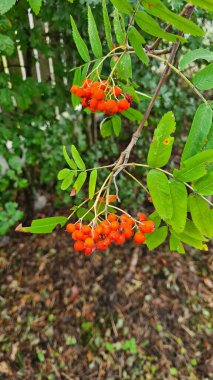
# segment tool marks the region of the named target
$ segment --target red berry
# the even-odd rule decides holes
[[[118,86],[114,86],[112,89],[112,92],[113,96],[117,97],[121,95],[122,91]]]
[[[78,92],[79,86],[78,85],[74,85],[70,88],[70,92],[74,94],[76,94],[77,90]]]
[[[87,256],[91,254],[93,250],[91,249],[93,248],[86,247],[84,250],[84,255]]]
[[[84,243],[81,241],[77,240],[74,244],[74,249],[77,251],[83,251],[84,249]]]
[[[96,89],[93,94],[93,96],[96,100],[100,101],[104,99],[105,95],[104,91],[100,89]]]
[[[125,237],[127,238],[131,238],[133,234],[133,230],[130,228],[124,228],[124,231],[123,232]]]
[[[108,214],[107,218],[109,221],[110,222],[116,221],[117,220],[117,216],[115,214],[111,213],[109,214]]]
[[[147,218],[146,214],[142,213],[139,213],[138,216],[138,220],[141,222],[146,220]]]
[[[117,102],[114,100],[111,99],[109,100],[105,103],[105,112],[110,115],[112,115],[118,111],[118,109]]]
[[[67,232],[71,233],[75,231],[76,229],[76,228],[75,224],[69,223],[68,225],[67,223],[66,230]]]
[[[118,244],[122,244],[120,245],[124,244],[124,243],[126,239],[125,235],[122,233],[121,233],[118,238],[117,240],[116,238],[116,243]]]
[[[110,226],[112,230],[116,230],[115,231],[119,229],[120,225],[118,221],[114,221],[112,222],[111,222]]]
[[[140,244],[144,243],[144,242],[146,239],[145,235],[141,232],[136,232],[134,236],[134,241],[136,244]]]
[[[118,110],[118,111],[122,112],[128,109],[130,106],[129,102],[125,99],[121,99],[123,100],[119,100],[117,104]]]
[[[145,233],[152,233],[155,229],[155,223],[152,221],[143,221],[145,222],[141,222],[139,226],[140,231],[144,232]]]
[[[93,248],[95,244],[93,239],[88,237],[85,241],[85,243],[86,247],[91,248]]]

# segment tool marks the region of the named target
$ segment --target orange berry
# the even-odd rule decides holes
[[[93,98],[99,101],[103,100],[105,96],[105,95],[104,91],[100,89],[96,89],[93,94]]]
[[[118,244],[122,244],[121,245],[125,243],[126,238],[124,234],[122,232],[116,240],[116,243]]]
[[[94,99],[91,99],[89,106],[90,111],[92,112],[96,112],[98,109],[98,101],[97,100],[93,98]]]
[[[111,222],[110,226],[112,230],[116,230],[115,231],[119,229],[120,225],[118,221],[114,221],[112,222]]]
[[[99,85],[100,89],[105,90],[108,86],[109,84],[110,83],[105,80],[104,79],[101,83],[100,81],[100,87]]]
[[[98,106],[97,106],[99,111],[103,112],[104,110],[105,112],[105,102],[104,101],[100,101],[99,103],[98,101]]]
[[[120,112],[127,110],[130,106],[130,103],[125,99],[121,99],[123,100],[119,100],[117,104],[118,110]]]
[[[89,235],[91,232],[91,227],[87,225],[83,225],[81,230],[84,234]]]
[[[139,226],[140,231],[144,232],[145,233],[152,233],[155,229],[155,223],[152,221],[143,221],[145,222],[141,222]]]
[[[124,232],[123,232],[125,237],[127,238],[131,238],[133,234],[133,230],[130,228],[124,228]]]
[[[85,243],[86,247],[91,248],[93,248],[95,244],[93,239],[88,237],[85,241]]]
[[[119,237],[120,235],[118,231],[111,231],[109,235],[108,235],[112,242],[113,241],[117,241],[115,240],[119,239]]]
[[[105,103],[105,112],[110,115],[112,115],[118,111],[118,109],[117,102],[114,100],[111,99],[109,100]]]
[[[114,86],[112,89],[112,94],[116,97],[120,96],[122,92],[122,91],[118,86]]]
[[[81,241],[77,240],[74,244],[74,249],[77,251],[83,251],[84,249],[84,243]]]
[[[68,225],[67,223],[66,230],[67,232],[71,233],[75,231],[76,229],[76,228],[75,224],[69,223]]]
[[[78,88],[75,93],[76,96],[81,98],[84,97],[84,93],[85,93],[84,89],[80,88]]]
[[[83,107],[88,107],[89,106],[88,101],[88,99],[86,98],[82,98],[82,99],[81,103]]]
[[[97,225],[94,230],[94,231],[100,235],[102,233],[103,229],[101,225]]]
[[[70,92],[74,94],[76,94],[77,90],[78,92],[79,86],[78,85],[74,85],[70,88]]]
[[[76,226],[76,230],[80,230],[81,228],[81,223],[76,223],[75,226]]]
[[[142,213],[139,213],[138,216],[138,220],[141,222],[146,220],[147,218],[146,214]]]
[[[91,249],[93,248],[86,247],[84,250],[84,255],[87,256],[91,254],[93,250]]]
[[[75,230],[75,240],[84,240],[84,235],[82,231],[81,230],[77,230],[76,232]]]
[[[109,214],[108,214],[107,218],[109,221],[110,222],[116,221],[117,220],[117,216],[115,214],[111,213]]]
[[[144,242],[146,239],[145,235],[141,232],[136,232],[133,239],[136,244],[140,244],[144,243]]]

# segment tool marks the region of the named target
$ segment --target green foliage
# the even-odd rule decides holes
[[[79,169],[84,170],[86,169],[86,166],[77,149],[73,144],[71,147],[71,152],[76,165]]]
[[[14,51],[14,44],[13,40],[9,37],[5,35],[1,34],[0,35],[0,54],[7,55],[12,55]]]
[[[177,252],[184,255],[185,251],[184,247],[179,238],[178,238],[173,234],[171,232],[170,237],[169,244],[171,252],[172,251],[173,251]]]
[[[213,52],[211,52],[208,50],[203,48],[199,48],[192,51],[188,51],[187,53],[183,55],[179,62],[179,68],[180,70],[184,70],[186,66],[196,60],[198,60],[202,59],[207,61],[210,62],[213,60]]]
[[[122,45],[123,44],[125,43],[125,39],[126,35],[123,26],[124,22],[122,22],[123,20],[121,14],[117,11],[115,11],[114,14],[113,22],[114,30],[117,42]]]
[[[45,234],[50,233],[54,230],[57,225],[59,225],[62,227],[66,224],[67,220],[67,218],[62,216],[57,216],[59,217],[55,217],[45,218],[41,219],[33,220],[31,226],[29,227],[23,227],[21,230],[21,231],[26,232],[38,234]]]
[[[173,211],[171,219],[167,220],[167,223],[171,225],[176,232],[179,233],[183,231],[185,227],[187,215],[187,191],[185,185],[182,183],[173,179],[172,178],[169,182],[171,197],[172,199]]]
[[[213,11],[213,5],[212,0],[185,0],[186,1],[189,3],[191,3],[202,8],[206,9],[210,11]]]
[[[213,88],[213,63],[211,63],[203,69],[197,73],[195,75],[193,79],[193,84],[200,90],[209,90]]]
[[[205,144],[212,124],[212,112],[211,107],[205,104],[201,104],[197,110],[195,114],[191,128],[184,148],[181,159],[182,162],[189,158],[193,156],[197,153],[201,151]]]
[[[104,25],[106,37],[107,42],[109,50],[111,51],[113,46],[112,40],[111,29],[111,24],[110,22],[108,13],[106,4],[106,0],[102,0],[102,7],[103,15]]]
[[[191,21],[170,11],[160,0],[150,0],[149,2],[149,6],[147,5],[147,1],[143,0],[141,2],[146,11],[146,12],[163,20],[174,26],[185,33],[190,34],[196,36],[204,36],[204,33],[202,29]]]
[[[192,194],[189,197],[189,206],[191,213],[192,219],[195,225],[203,235],[207,237],[212,238],[213,234],[213,210],[210,210],[210,209],[206,201],[204,200],[199,196]]]
[[[73,186],[74,191],[75,189],[75,194],[78,194],[85,182],[87,178],[87,172],[81,172],[78,176]]]
[[[30,6],[35,14],[38,15],[40,11],[42,4],[42,0],[28,0],[30,5]]]
[[[174,114],[170,111],[163,116],[157,127],[154,132],[154,136],[149,149],[147,163],[152,167],[160,167],[165,166],[168,162],[170,158],[172,150],[173,143],[174,141],[174,137],[171,137],[171,133],[175,133],[175,126],[176,124]]]
[[[140,45],[145,42],[143,38],[140,34],[135,28],[136,27],[131,26],[129,29],[128,33],[128,37],[131,44],[134,49],[136,54],[141,61],[146,65],[148,65],[149,61],[149,59],[142,46]]]
[[[150,194],[155,208],[161,218],[166,221],[166,220],[171,219],[173,212],[173,210],[171,194],[169,182],[167,176],[163,173],[159,171],[155,170],[150,170],[147,176],[147,183]]]
[[[213,195],[213,170],[209,169],[211,170],[207,170],[207,174],[198,180],[193,183],[193,188],[199,193],[206,196],[210,196]]]
[[[15,5],[16,1],[17,0],[1,0],[0,5],[0,13],[1,15],[6,13],[7,12]]]
[[[18,204],[15,202],[7,202],[4,207],[4,209],[1,209],[0,216],[0,235],[5,235],[6,233],[10,228],[12,226],[23,217],[23,212],[17,210]]]
[[[182,163],[181,166],[180,170],[175,169],[174,172],[174,176],[178,179],[182,181],[187,182],[193,181],[198,179],[205,175],[207,171],[206,168],[207,164],[213,162],[213,150],[207,150],[197,154],[192,157],[189,158]]]
[[[185,243],[188,245],[201,250],[207,250],[207,246],[204,243],[206,240],[203,236],[199,231],[191,220],[187,219],[184,231],[178,234],[171,228],[171,233],[177,238],[184,243]]]
[[[168,228],[166,225],[155,230],[154,232],[147,236],[146,241],[147,247],[150,249],[148,250],[152,250],[156,248],[162,244],[166,239],[168,234]]]
[[[183,37],[166,32],[162,30],[157,22],[149,15],[143,11],[137,11],[135,15],[135,20],[138,25],[142,30],[151,35],[157,37],[162,38],[168,41],[176,42],[178,38],[182,43],[186,41]]]
[[[122,123],[120,116],[116,115],[114,115],[111,120],[112,121],[112,125],[115,136],[118,137],[121,131],[121,127]]]
[[[91,200],[94,196],[96,187],[97,177],[97,169],[93,169],[95,170],[92,170],[90,174],[89,185],[89,197]]]
[[[80,34],[74,20],[72,16],[70,16],[71,26],[72,26],[73,38],[80,56],[86,62],[88,62],[90,59],[89,52],[87,46],[84,41],[80,35]]]
[[[115,7],[122,12],[127,14],[131,14],[133,11],[133,9],[131,5],[128,0],[122,0],[122,2],[119,0],[110,0]]]
[[[80,67],[76,69],[74,73],[73,83],[71,84],[75,85],[79,85],[79,87],[82,83],[82,74],[81,69]],[[72,99],[72,104],[74,109],[80,104],[81,100],[81,99],[74,94],[72,93],[71,97]]]
[[[93,52],[96,58],[98,58],[102,57],[103,53],[102,51],[102,47],[95,20],[91,10],[90,6],[88,6],[88,31],[90,42],[92,49]]]

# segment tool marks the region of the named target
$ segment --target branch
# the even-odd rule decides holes
[[[136,144],[140,136],[142,130],[150,114],[161,89],[170,72],[170,67],[173,63],[178,49],[180,44],[180,40],[178,42],[172,45],[171,52],[165,68],[161,78],[158,84],[153,96],[143,117],[137,129],[132,136],[131,140],[127,147],[121,154],[113,170],[113,177],[114,183],[116,183],[115,178],[122,170],[125,166],[129,159],[131,151]],[[187,4],[181,13],[183,15],[187,18],[190,18],[194,8],[194,6]],[[118,193],[117,185],[116,187],[116,193]],[[184,34],[181,31],[179,34],[180,35]]]

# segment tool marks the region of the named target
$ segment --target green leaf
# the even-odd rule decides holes
[[[169,241],[170,246],[170,250],[173,251],[177,252],[184,255],[185,251],[184,247],[179,238],[178,238],[173,234],[171,232],[170,239],[170,243]]]
[[[182,42],[186,42],[185,38],[184,38],[180,36],[169,33],[162,30],[159,25],[153,18],[143,11],[137,11],[135,15],[135,20],[138,25],[142,30],[151,35],[157,37],[162,38],[169,41],[176,42],[179,40]]]
[[[68,156],[66,148],[67,147],[63,146],[63,154],[65,159],[67,163],[70,167],[71,169],[76,170],[77,168],[77,167],[73,159],[70,159],[69,154]]]
[[[15,4],[16,2],[16,0],[1,0],[0,3],[0,14],[2,15],[9,11]]]
[[[89,221],[89,222],[93,220],[94,219],[94,215],[91,211],[89,212],[87,211],[89,210],[83,207],[82,207],[79,209],[78,210],[76,214],[79,219],[82,218],[85,220]],[[87,215],[84,214],[88,213],[87,214]]]
[[[213,150],[209,149],[210,150],[203,151],[188,159],[183,162],[180,170],[175,169],[173,173],[176,178],[182,181],[187,182],[193,181],[197,179],[198,179],[206,174],[206,165],[211,162],[213,162]]]
[[[73,83],[71,84],[76,85],[77,85],[81,86],[82,82],[82,77],[81,68],[79,67],[77,68],[76,69],[74,73]],[[76,96],[76,95],[72,93],[71,95],[72,103],[74,109],[80,104],[81,100],[82,99]]]
[[[148,65],[149,61],[149,59],[142,46],[140,45],[145,42],[144,41],[143,37],[140,34],[133,26],[131,26],[128,31],[128,36],[130,43],[134,49],[136,54],[141,61],[146,65]]]
[[[79,153],[77,149],[73,144],[71,147],[71,150],[72,156],[78,168],[82,170],[85,170],[86,168],[85,164]]]
[[[124,30],[123,29],[120,19],[121,15],[120,16],[119,12],[115,11],[113,20],[114,30],[117,42],[122,45],[125,43],[125,37],[126,35]]]
[[[45,218],[41,219],[33,220],[30,227],[23,227],[22,230],[24,232],[28,232],[38,234],[42,234],[51,233],[57,225],[60,225],[62,227],[66,224],[67,220],[67,218],[66,217],[58,216],[56,217]]]
[[[164,226],[157,229],[146,237],[146,244],[150,250],[152,250],[156,248],[163,243],[166,239],[168,232],[168,227],[166,226]]]
[[[202,70],[195,74],[195,75],[192,80],[194,85],[200,90],[208,90],[213,88],[213,63],[211,63]]]
[[[189,134],[182,154],[181,161],[183,161],[193,156],[200,151],[201,151],[207,140],[207,137],[211,127],[212,123],[212,112],[211,108],[207,105],[205,104],[201,104],[197,110],[195,114]]]
[[[127,80],[132,78],[132,68],[131,57],[129,53],[126,53],[121,59],[118,64],[117,67],[117,74],[118,78]]]
[[[152,167],[161,167],[167,164],[169,160],[171,155],[174,138],[175,137],[171,137],[171,133],[175,132],[175,128],[176,124],[174,115],[172,111],[170,111],[163,116],[157,127],[154,132],[154,136],[148,152],[148,165]]]
[[[167,223],[172,225],[173,229],[178,233],[179,233],[183,231],[185,227],[187,215],[187,191],[185,185],[182,183],[173,179],[172,178],[169,182],[172,201],[173,207],[173,211],[172,218],[168,220],[167,219]]]
[[[66,176],[63,180],[61,184],[61,190],[66,191],[64,190],[68,190],[66,189],[69,188],[73,182],[74,178],[74,177],[76,174],[76,172],[70,171],[70,173],[66,175]]]
[[[209,171],[207,171],[207,174],[198,180],[194,182],[193,186],[194,190],[201,194],[206,196],[210,196],[213,195],[213,170]]]
[[[152,170],[148,173],[147,178],[147,183],[150,194],[155,208],[158,213],[163,220],[171,219],[173,212],[172,200],[170,190],[169,182],[167,176],[163,173],[159,171],[155,170]]]
[[[213,236],[213,210],[210,210],[209,206],[206,201],[199,196],[198,195],[190,194],[189,199],[189,206],[192,218],[193,221],[195,225],[203,235],[209,237],[207,238],[212,238]]]
[[[158,213],[156,211],[154,212],[148,216],[147,220],[150,220],[154,222],[155,224],[155,228],[157,229],[159,227],[161,223],[161,219]]]
[[[147,5],[147,1],[143,0],[141,2],[147,13],[148,13],[161,19],[174,26],[179,30],[183,31],[182,32],[196,36],[204,36],[205,34],[201,28],[197,25],[191,21],[181,16],[177,15],[171,11],[159,0],[150,0],[149,2],[149,6]]]
[[[123,112],[122,111],[122,116],[126,117],[127,118],[132,121],[135,121],[140,122],[142,120],[143,116],[143,114],[141,112],[130,107],[129,109]]]
[[[106,1],[104,0],[102,0],[102,7],[103,13],[104,25],[106,37],[107,42],[109,50],[111,51],[113,47],[112,37],[111,32],[111,24],[109,18],[108,12],[107,10]]]
[[[103,65],[103,64],[104,63],[100,64],[101,59],[97,60],[92,68],[92,71],[95,71],[90,75],[90,79],[93,81],[99,80],[99,76],[100,77]],[[98,71],[98,75],[97,73]]]
[[[121,119],[118,115],[114,115],[111,119],[113,128],[113,130],[116,136],[120,136],[119,135],[121,131]]]
[[[14,51],[14,44],[13,40],[9,37],[5,35],[1,34],[0,35],[0,54],[5,55],[12,55]]]
[[[203,59],[209,62],[211,62],[213,59],[213,52],[210,52],[209,50],[201,48],[190,51],[189,51],[184,55],[183,55],[179,62],[179,68],[180,70],[184,70],[187,65],[192,62],[199,59]]]
[[[87,176],[87,172],[81,172],[78,176],[73,186],[74,190],[75,188],[76,194],[81,190],[81,189],[83,185],[86,180]]]
[[[58,180],[62,180],[68,175],[72,172],[70,169],[65,168],[65,169],[60,170],[57,176]]]
[[[89,5],[88,8],[88,30],[89,38],[92,49],[93,52],[96,58],[98,58],[102,57],[102,46],[98,32],[96,23],[90,7]]]
[[[111,117],[110,119],[106,118],[105,119],[104,118],[100,124],[100,131],[101,135],[103,138],[111,136],[113,133],[113,127]]]
[[[121,0],[123,1],[117,0],[110,0],[115,7],[120,11],[126,14],[130,14],[134,11],[132,6],[131,5],[128,0]]]
[[[190,246],[194,247],[195,248],[203,250],[207,250],[207,246],[203,242],[207,240],[201,235],[199,231],[191,220],[187,219],[185,228],[183,232],[179,234],[178,234],[172,229],[171,228],[171,233],[179,239]]]
[[[92,170],[90,174],[89,185],[89,197],[91,200],[94,196],[96,187],[97,177],[97,169],[93,169],[95,170]]]
[[[42,7],[42,0],[28,0],[30,5],[30,6],[35,14],[36,15],[38,15],[40,11],[41,5]]]
[[[212,0],[185,0],[186,2],[191,3],[202,8],[206,9],[210,11],[213,11],[213,5]]]
[[[70,16],[71,23],[73,35],[73,38],[76,45],[78,51],[82,59],[86,62],[87,62],[91,59],[90,58],[89,54],[88,49],[85,43],[80,35],[74,20],[72,16]]]

